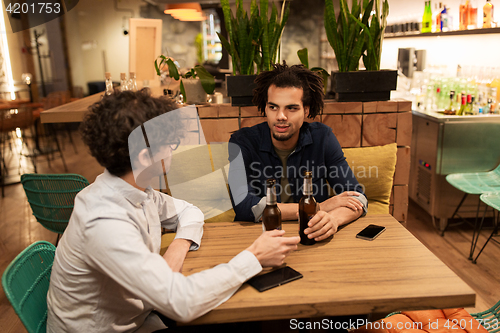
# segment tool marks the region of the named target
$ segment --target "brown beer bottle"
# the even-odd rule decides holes
[[[268,231],[276,229],[281,230],[282,227],[281,212],[277,205],[276,192],[275,186],[276,182],[275,179],[268,179],[267,182],[266,205],[262,215],[263,227],[264,231]]]
[[[306,171],[305,174],[303,190],[303,195],[299,202],[299,229],[300,243],[304,245],[312,245],[317,242],[313,239],[309,239],[305,233],[304,235],[304,230],[308,227],[308,223],[311,218],[316,214],[317,210],[317,203],[315,199],[312,194],[312,171]]]

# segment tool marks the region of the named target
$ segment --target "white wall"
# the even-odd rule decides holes
[[[413,47],[417,49],[427,49],[427,66],[447,66],[448,74],[454,76],[458,65],[464,66],[489,67],[500,67],[500,34],[484,34],[482,35],[437,36],[431,37],[393,38],[384,40],[382,53],[381,68],[397,68],[397,60],[398,48],[404,48]],[[398,20],[402,18],[411,20],[412,16],[422,17],[424,8],[424,1],[390,0],[389,3],[390,7],[389,22]],[[459,0],[453,0],[451,1],[445,1],[446,5],[450,4],[454,25],[458,26],[458,9],[460,2]],[[482,25],[482,8],[486,1],[478,1],[478,23]],[[492,0],[491,2],[496,8],[496,19],[499,20],[500,4],[500,0]],[[432,6],[434,6],[435,1],[432,1]]]
[[[82,86],[87,94],[87,81],[104,81],[104,71],[110,71],[114,81],[119,81],[121,72],[128,72],[129,64],[129,36],[123,34],[123,24],[128,29],[128,19],[131,13],[114,10],[114,0],[86,0],[79,2],[77,6],[67,14],[69,52],[70,54],[73,84]],[[134,10],[134,17],[139,17],[139,6],[144,3],[139,0],[119,0],[117,8],[130,9]]]

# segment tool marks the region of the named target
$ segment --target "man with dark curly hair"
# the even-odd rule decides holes
[[[261,113],[266,116],[267,121],[249,128],[242,128],[231,136],[229,148],[229,159],[232,160],[241,153],[244,159],[245,171],[231,164],[229,177],[234,209],[236,214],[235,220],[259,221],[266,204],[266,179],[273,178],[277,180],[277,199],[283,220],[297,220],[298,203],[303,193],[303,173],[307,170],[312,171],[313,181],[313,194],[321,209],[309,222],[305,234],[317,241],[323,240],[334,234],[341,225],[352,221],[366,213],[367,201],[360,186],[345,159],[340,145],[330,127],[318,122],[304,122],[307,117],[312,119],[321,113],[324,105],[323,81],[320,76],[301,65],[288,66],[284,64],[275,64],[273,70],[261,73],[256,77],[253,102]],[[233,185],[244,173],[247,181],[246,187]],[[330,197],[329,185],[337,195]]]
[[[166,328],[158,313],[177,321],[187,322],[197,318],[225,301],[248,279],[260,272],[263,266],[280,266],[290,252],[296,249],[300,237],[283,237],[284,231],[264,232],[251,246],[237,255],[228,263],[186,277],[180,273],[188,250],[199,249],[203,232],[204,215],[197,207],[152,189],[147,180],[169,171],[172,153],[181,143],[183,117],[179,115],[175,103],[167,99],[151,97],[146,89],[135,93],[128,91],[105,96],[101,101],[91,106],[81,126],[82,135],[92,154],[105,169],[104,173],[97,177],[94,183],[84,189],[76,196],[73,213],[56,251],[47,298],[48,309],[47,332],[150,332]],[[160,253],[162,226],[176,231],[176,236],[162,257]]]

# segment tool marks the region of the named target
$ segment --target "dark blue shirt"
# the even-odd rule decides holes
[[[287,177],[294,202],[298,203],[303,193],[303,175],[305,171],[312,171],[313,185],[313,194],[317,202],[322,202],[330,197],[329,184],[336,194],[346,191],[356,191],[363,194],[362,189],[345,159],[342,149],[331,128],[321,123],[316,122],[310,123],[304,122],[301,128],[297,145],[287,159]],[[272,142],[270,129],[266,121],[252,127],[240,129],[231,136],[229,143],[229,160],[233,161],[241,153],[243,158],[244,168],[234,163],[230,163],[229,181],[233,206],[236,214],[235,221],[255,221],[256,217],[252,210],[266,194],[266,179],[273,178],[280,184],[283,171],[283,167],[280,159],[274,149]],[[277,185],[277,200],[281,203],[281,188]],[[241,181],[246,176],[246,182]],[[245,189],[241,188],[246,185]]]

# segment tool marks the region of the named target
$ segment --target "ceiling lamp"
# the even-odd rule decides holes
[[[202,21],[206,20],[206,16],[202,13],[201,13],[195,12],[197,13],[184,13],[176,15],[177,14],[172,14],[173,17],[181,21]]]
[[[173,17],[179,20],[184,21],[202,21],[206,19],[206,16],[202,13],[201,7],[199,3],[179,3],[175,4],[169,4],[165,5],[164,13],[169,14]]]

